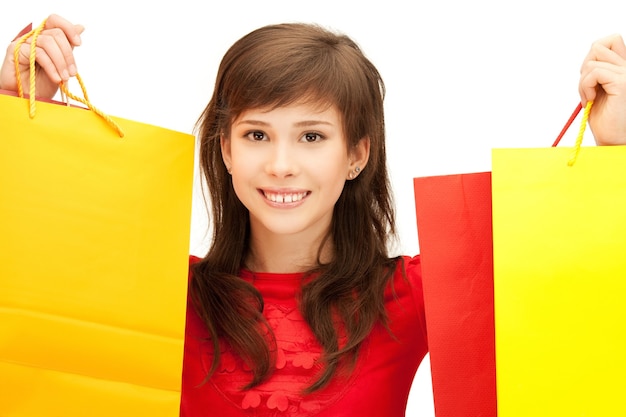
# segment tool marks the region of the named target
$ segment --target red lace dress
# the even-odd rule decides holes
[[[276,335],[278,352],[276,369],[268,381],[250,390],[243,391],[239,388],[250,381],[251,373],[239,358],[223,346],[220,367],[208,382],[203,383],[211,362],[212,347],[205,341],[208,335],[201,321],[192,308],[188,308],[187,318],[181,408],[181,417],[296,416],[340,417],[345,416],[382,416],[389,417],[404,416],[410,386],[419,365],[427,351],[426,332],[419,257],[407,258],[405,262],[408,280],[403,279],[400,268],[395,271],[393,279],[395,296],[390,286],[384,295],[393,337],[382,325],[377,325],[362,347],[355,369],[350,375],[338,376],[325,389],[305,396],[301,391],[310,384],[316,372],[316,361],[322,351],[298,310],[294,299],[303,275],[241,272],[242,278],[250,281],[259,289],[265,301],[264,314]]]

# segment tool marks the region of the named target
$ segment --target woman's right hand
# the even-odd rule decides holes
[[[53,14],[48,17],[44,29],[39,36],[36,43],[36,97],[49,98],[54,97],[62,81],[66,81],[77,74],[76,64],[73,53],[73,48],[81,44],[80,34],[85,30],[82,25],[76,25],[61,17]],[[7,49],[5,58],[0,69],[0,89],[17,91],[17,82],[14,53],[19,38],[11,42]],[[27,39],[19,49],[18,61],[21,81],[23,90],[28,93],[29,85],[30,51],[31,39]]]

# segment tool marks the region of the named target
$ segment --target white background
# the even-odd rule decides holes
[[[301,1],[255,0],[203,2],[198,0],[140,1],[33,0],[4,2],[0,11],[0,43],[7,44],[29,21],[36,24],[53,11],[86,26],[82,46],[76,50],[79,70],[93,103],[106,113],[191,133],[198,116],[209,99],[218,63],[226,49],[242,35],[264,24],[298,21],[313,22],[344,32],[358,42],[383,75],[387,87],[386,112],[389,164],[397,203],[401,245],[399,252],[412,255],[418,252],[412,185],[412,177],[489,170],[492,147],[550,147],[579,100],[577,86],[580,65],[594,40],[616,32],[626,34],[626,2],[622,0],[555,1],[547,0],[505,1],[485,0],[467,1],[333,0]],[[408,405],[407,416],[434,416],[428,359],[418,372]],[[199,195],[194,206],[191,252],[201,256],[206,246],[205,233],[207,226]],[[563,141],[572,144],[578,127],[576,123]],[[591,134],[587,132],[585,142],[592,144]]]

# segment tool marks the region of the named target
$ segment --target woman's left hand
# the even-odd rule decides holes
[[[582,65],[579,86],[580,97],[583,108],[589,100],[594,102],[589,116],[589,125],[598,145],[626,145],[626,46],[621,35],[612,35],[594,42]]]

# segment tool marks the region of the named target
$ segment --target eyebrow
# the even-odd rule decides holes
[[[298,122],[294,124],[294,127],[304,127],[320,125],[324,125],[333,126],[333,123],[323,120],[304,120]],[[258,126],[269,126],[270,124],[266,122],[259,120],[250,119],[246,119],[240,121],[235,124],[237,125],[246,124]]]

